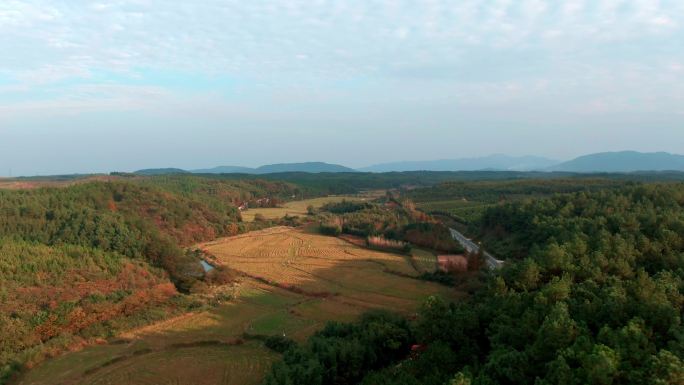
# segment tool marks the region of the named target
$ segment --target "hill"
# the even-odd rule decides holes
[[[305,162],[303,163],[287,163],[266,165],[258,167],[254,173],[261,174],[287,172],[303,172],[316,173],[329,172],[333,173],[344,172],[356,172],[356,170],[340,165],[321,162]]]
[[[255,169],[253,168],[238,166],[218,166],[212,168],[191,170],[192,173],[213,174],[236,173],[240,173],[251,174],[255,172]]]
[[[584,172],[624,172],[647,171],[684,171],[684,156],[665,152],[645,153],[633,151],[623,151],[621,152],[608,152],[585,155],[569,161],[553,166],[547,170],[551,171]]]
[[[252,168],[239,166],[219,166],[214,168],[193,170],[191,172],[196,173],[219,174],[239,173],[246,174],[267,174],[293,172],[319,173],[326,172],[334,173],[341,172],[356,172],[356,170],[343,166],[335,164],[331,164],[323,162],[305,162],[301,163],[285,163],[264,165],[256,168]]]
[[[191,173],[202,174],[265,174],[289,172],[296,172],[319,173],[328,172],[332,173],[343,172],[356,172],[356,170],[340,165],[321,162],[304,162],[302,163],[285,163],[264,165],[256,168],[245,167],[241,166],[220,166],[204,169],[197,169],[189,171],[176,168],[165,168],[145,169],[136,171],[135,174],[144,175],[154,175],[177,174]]]
[[[395,162],[379,164],[361,168],[360,171],[375,172],[414,171],[465,171],[488,170],[521,171],[543,170],[559,162],[538,156],[510,156],[501,154],[489,155],[491,156],[481,157],[453,159],[446,159],[427,161],[411,161]]]
[[[151,176],[155,175],[178,174],[186,174],[190,172],[182,169],[176,168],[152,168],[150,169],[145,169],[139,170],[134,172],[134,174]]]

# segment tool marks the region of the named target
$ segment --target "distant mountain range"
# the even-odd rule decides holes
[[[340,165],[321,162],[287,163],[266,165],[255,168],[236,166],[220,166],[206,169],[186,170],[175,168],[145,169],[134,172],[141,175],[153,175],[187,173],[210,174],[230,173],[263,174],[287,172],[300,172],[315,173],[360,172],[443,171],[557,171],[582,173],[605,172],[668,171],[684,171],[684,156],[662,152],[650,153],[644,153],[632,151],[598,153],[582,156],[569,161],[561,162],[538,156],[509,156],[500,154],[474,158],[448,159],[428,161],[408,161],[379,164],[361,168],[357,170]]]
[[[498,154],[482,157],[454,159],[447,159],[427,161],[408,161],[378,164],[358,169],[359,171],[376,172],[409,171],[466,171],[489,170],[522,171],[529,171],[544,170],[559,163],[558,161],[536,156],[511,156]]]
[[[154,175],[177,174],[181,173],[186,174],[190,172],[188,171],[177,168],[153,168],[149,169],[144,169],[133,172],[136,174],[143,175],[150,175],[150,176]]]
[[[341,165],[320,162],[306,162],[302,163],[286,163],[265,165],[256,168],[252,168],[239,166],[220,166],[206,169],[186,170],[175,168],[143,169],[135,172],[136,174],[145,175],[177,174],[182,173],[209,174],[235,173],[254,174],[263,174],[287,172],[298,172],[317,173],[328,172],[332,173],[343,172],[359,172],[355,170]]]
[[[642,153],[634,151],[623,151],[621,152],[609,152],[592,154],[578,157],[572,160],[555,165],[547,169],[550,171],[564,171],[585,173],[592,172],[624,172],[647,171],[684,171],[684,156],[664,152],[648,153]]]
[[[212,168],[191,170],[192,173],[214,174],[231,173],[240,173],[251,174],[255,173],[256,169],[247,167],[237,166],[218,166]]]

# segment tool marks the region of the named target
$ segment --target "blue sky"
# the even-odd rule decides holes
[[[0,0],[0,175],[23,175],[85,172],[127,171],[148,167],[200,168],[222,164],[255,166],[266,163],[317,160],[360,166],[387,161],[468,157],[500,153],[516,155],[531,154],[564,159],[591,152],[628,149],[684,153],[684,1],[589,0],[557,1],[528,0],[398,1],[205,1],[120,0],[107,2]]]

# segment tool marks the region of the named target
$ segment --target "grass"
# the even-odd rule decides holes
[[[456,199],[454,200],[426,201],[416,203],[417,207],[427,212],[432,212],[436,211],[447,212],[450,214],[462,219],[463,221],[470,222],[478,219],[486,209],[497,204],[477,201],[465,201],[461,199]]]
[[[161,350],[139,350],[137,354],[132,354],[93,365],[83,374],[68,376],[75,371],[67,367],[76,363],[75,367],[84,366],[81,362],[64,361],[58,365],[54,365],[60,358],[50,362],[45,366],[51,366],[51,373],[45,372],[43,377],[26,378],[22,383],[33,384],[65,384],[78,383],[94,385],[143,384],[183,384],[212,385],[216,384],[247,385],[260,383],[262,375],[279,356],[264,348],[260,344],[250,342],[243,345],[218,345],[192,346]],[[92,354],[85,350],[82,355]]]
[[[306,216],[308,206],[312,206],[315,208],[319,208],[328,203],[336,203],[344,200],[351,201],[358,201],[371,199],[369,197],[353,196],[330,196],[297,201],[293,201],[285,203],[281,207],[271,208],[251,208],[241,212],[242,217],[244,221],[251,222],[253,221],[256,214],[261,214],[267,219],[278,219],[287,215],[292,216]]]
[[[25,385],[70,384],[74,385],[97,384],[179,384],[246,385],[259,383],[273,361],[280,357],[256,341],[246,341],[241,345],[234,344],[244,333],[270,335],[285,335],[298,341],[303,341],[330,320],[351,321],[365,311],[374,308],[385,308],[404,313],[412,313],[426,297],[433,294],[451,297],[459,294],[443,286],[410,278],[389,272],[394,271],[409,276],[419,275],[406,256],[365,249],[337,238],[323,236],[289,228],[279,227],[219,240],[202,246],[214,255],[217,262],[266,281],[244,277],[237,288],[237,299],[208,311],[179,317],[133,331],[117,338],[119,342],[90,347],[49,360],[24,374],[15,384]],[[429,260],[428,252],[416,252],[419,257]],[[330,293],[325,297],[311,295],[322,292]]]

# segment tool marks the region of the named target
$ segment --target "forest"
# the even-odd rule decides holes
[[[468,182],[462,181],[448,181],[424,188],[408,190],[403,192],[404,197],[415,202],[419,208],[431,214],[444,216],[463,224],[476,226],[484,211],[488,208],[498,204],[579,191],[593,191],[616,188],[631,184],[639,183],[641,178],[636,176],[626,180],[611,175],[595,176],[569,177],[565,174],[562,178],[530,179],[482,180]]]
[[[392,245],[394,241],[398,241],[402,244],[418,246],[446,253],[463,253],[463,249],[450,235],[448,228],[423,212],[416,209],[415,205],[409,200],[399,202],[391,197],[381,199],[377,202],[350,202],[346,201],[324,205],[318,214],[321,232],[331,235],[347,234],[366,238],[369,246],[386,244],[388,249],[398,249],[397,244]]]
[[[482,202],[466,225],[470,235],[482,241],[488,251],[507,261],[500,271],[469,272],[470,297],[455,303],[431,297],[413,318],[373,311],[354,323],[332,323],[302,344],[276,344],[284,355],[264,381],[269,384],[528,384],[614,384],[683,384],[684,330],[681,322],[684,298],[684,185],[677,182],[648,183],[617,178],[509,179],[464,182],[457,180],[420,188],[403,186],[374,201],[344,201],[309,210],[308,217],[244,223],[237,207],[244,202],[285,201],[313,194],[380,183],[401,186],[407,179],[434,174],[371,176],[355,175],[325,176],[316,181],[305,175],[291,175],[290,180],[171,175],[149,177],[123,176],[104,181],[64,177],[59,186],[0,191],[0,381],[74,346],[112,337],[122,331],[205,306],[192,294],[230,278],[230,271],[205,274],[198,262],[202,256],[188,247],[197,243],[282,223],[319,222],[321,230],[332,235],[345,234],[365,239],[369,247],[385,248],[401,254],[411,244],[436,252],[459,253],[463,251],[437,217],[428,213],[424,205],[437,202]],[[442,284],[452,285],[461,280],[446,275],[437,277]]]
[[[262,225],[242,223],[236,205],[240,202],[262,197],[286,199],[296,192],[296,187],[286,182],[213,180],[199,177],[160,176],[153,178],[125,178],[114,181],[77,182],[66,186],[18,190],[0,190],[0,331],[0,382],[17,370],[31,366],[48,356],[83,341],[109,337],[136,325],[148,323],[197,306],[193,299],[179,294],[193,292],[217,279],[218,270],[205,276],[196,253],[185,248],[195,243],[247,231]]]
[[[448,303],[438,298],[429,298],[415,320],[370,316],[350,325],[331,325],[301,346],[287,350],[281,363],[276,364],[264,384],[460,384],[684,384],[684,327],[681,322],[684,306],[684,184],[648,184],[589,192],[584,191],[497,205],[487,209],[480,224],[480,231],[494,250],[508,261],[501,270],[482,274],[482,287],[467,301]]]
[[[435,186],[442,183],[457,182],[509,182],[529,180],[531,185],[538,185],[560,179],[576,180],[575,185],[582,185],[587,178],[587,174],[581,174],[565,172],[526,172],[504,171],[409,171],[405,172],[370,173],[366,172],[342,173],[314,173],[292,172],[256,175],[238,174],[202,174],[203,177],[220,180],[242,181],[265,180],[276,182],[283,181],[298,186],[302,195],[299,199],[324,195],[354,194],[361,190],[372,190],[381,189],[385,190],[414,189]],[[630,181],[643,182],[670,181],[684,181],[684,172],[635,172],[633,173],[602,173],[592,174],[591,179],[599,179],[617,184]],[[485,191],[480,188],[480,192]]]

